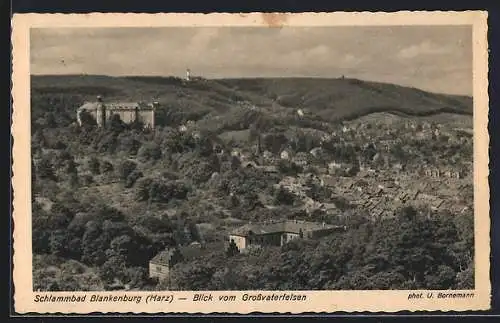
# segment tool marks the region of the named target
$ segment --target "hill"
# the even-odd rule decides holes
[[[374,112],[385,112],[410,116],[427,116],[440,113],[450,113],[472,115],[472,97],[428,93],[418,89],[389,84],[350,79],[290,78],[220,79],[201,79],[187,82],[182,79],[173,77],[116,77],[92,75],[66,75],[62,76],[32,76],[32,95],[76,95],[82,100],[93,100],[98,95],[105,96],[106,100],[160,101],[165,118],[172,117],[173,112],[182,113],[181,119],[204,120],[207,127],[215,117],[220,125],[225,120],[238,118],[237,111],[253,109],[269,119],[271,123],[287,125],[295,122],[297,109],[302,109],[307,112],[303,119],[319,122],[336,122],[355,119]],[[229,126],[227,130],[242,130],[242,127]],[[186,120],[173,120],[179,122]]]
[[[399,86],[348,79],[197,79],[190,81],[170,77],[36,76],[32,80],[31,102],[32,210],[33,281],[36,290],[110,290],[130,288],[135,290],[255,290],[450,289],[473,288],[473,137],[466,131],[471,129],[472,99],[431,93]],[[282,245],[239,254],[227,246],[229,234],[240,225],[293,219],[344,226],[347,230],[315,240],[301,239]],[[102,128],[85,121],[80,128],[75,125],[75,110],[86,100],[94,100],[101,94],[105,101],[160,101],[157,122],[167,126],[148,131],[114,120]],[[169,286],[151,276],[148,262],[163,250],[178,247],[200,248],[197,258],[186,257],[169,272]],[[185,132],[172,128],[186,123]]]
[[[364,81],[356,79],[326,79],[304,78],[284,78],[282,79],[227,79],[220,82],[232,88],[261,95],[273,99],[282,106],[298,108],[305,108],[327,120],[351,119],[374,112],[397,112],[410,115],[427,115],[442,112],[449,112],[463,114],[472,114],[472,99],[468,97],[429,93],[418,89],[389,84]]]

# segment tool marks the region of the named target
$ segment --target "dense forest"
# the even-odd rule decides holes
[[[305,215],[296,208],[302,201],[275,186],[282,176],[296,174],[306,170],[291,162],[279,161],[278,174],[268,174],[259,169],[241,168],[239,159],[225,152],[235,148],[252,148],[260,135],[263,149],[277,153],[285,146],[300,154],[321,145],[331,158],[351,162],[374,154],[360,145],[344,143],[338,138],[324,144],[306,129],[314,128],[327,132],[342,126],[314,115],[307,119],[294,121],[302,130],[289,135],[283,121],[266,113],[236,109],[226,112],[215,129],[208,120],[213,112],[168,108],[158,112],[163,121],[154,131],[145,131],[140,124],[125,124],[118,118],[112,119],[105,128],[97,128],[92,119],[84,116],[81,128],[75,122],[75,109],[86,99],[86,95],[58,89],[49,92],[46,87],[32,92],[32,227],[34,262],[34,290],[100,290],[117,288],[202,290],[245,289],[309,289],[428,289],[474,288],[473,216],[469,213],[453,214],[409,207],[399,209],[392,218],[374,220],[371,215],[353,210],[342,197],[332,197],[327,188],[313,187],[311,195],[329,198],[345,211],[343,217],[327,217],[323,214]],[[345,225],[349,228],[346,232],[311,241],[298,239],[283,246],[256,249],[244,255],[227,248],[225,237],[231,221],[263,221],[283,218],[301,218]],[[167,285],[148,278],[148,261],[164,248],[190,244],[193,240],[220,246],[207,249],[204,254],[177,264]],[[436,159],[471,155],[470,149],[457,145],[451,146],[444,140],[435,142],[433,147],[424,147],[415,142],[391,151],[393,159]],[[197,119],[199,136],[179,131],[178,126]],[[223,140],[221,134],[244,130],[250,134],[243,140]],[[207,223],[212,227],[201,236],[198,225]]]

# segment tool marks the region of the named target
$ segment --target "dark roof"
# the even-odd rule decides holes
[[[247,162],[243,162],[242,165],[245,168],[253,167],[256,168],[260,167],[258,165],[255,161],[245,161]]]
[[[100,105],[100,103],[96,102],[85,102],[83,105],[78,108],[78,111],[87,110],[93,110],[97,109]]]
[[[169,265],[171,259],[174,254],[175,250],[176,249],[167,249],[169,250],[164,250],[159,253],[149,261],[152,263],[162,265]]]
[[[277,166],[270,165],[268,166],[264,166],[260,167],[262,171],[263,170],[265,172],[271,173],[275,173],[279,171]]]
[[[324,226],[323,224],[314,222],[298,221],[290,220],[292,221],[285,221],[273,223],[263,223],[247,224],[243,226],[238,228],[231,233],[232,235],[247,236],[251,234],[260,235],[268,234],[285,232],[298,234],[302,229],[302,232],[313,231],[318,231],[323,229],[327,229],[336,228],[336,226],[325,224]]]
[[[197,258],[202,256],[207,253],[207,249],[203,248],[199,245],[187,245],[189,246],[184,246],[180,248],[182,255],[185,260],[189,260]]]

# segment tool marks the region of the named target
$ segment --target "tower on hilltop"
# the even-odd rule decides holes
[[[189,81],[191,77],[191,72],[189,68],[187,69],[186,70],[186,80]]]

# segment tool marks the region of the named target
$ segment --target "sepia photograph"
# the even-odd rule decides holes
[[[475,170],[477,147],[473,23],[465,24],[286,25],[46,26],[29,28],[28,114],[31,179],[27,178],[30,202],[30,270],[35,303],[87,301],[105,303],[120,301],[141,302],[140,292],[195,292],[187,296],[192,304],[216,300],[212,291],[241,291],[243,296],[226,295],[224,300],[306,302],[304,291],[440,291],[433,293],[406,293],[405,299],[433,298],[471,300],[477,297],[477,196]],[[176,296],[154,296],[155,301],[173,300]],[[58,292],[85,292],[60,298]]]

